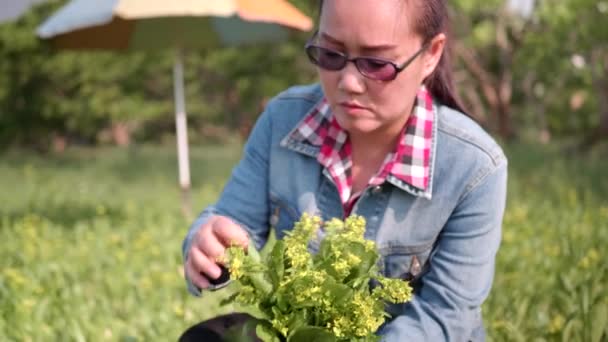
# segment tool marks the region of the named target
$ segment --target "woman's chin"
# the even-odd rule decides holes
[[[371,134],[377,132],[380,126],[371,122],[348,122],[344,124],[341,123],[342,128],[350,134]]]
[[[379,125],[377,121],[367,117],[361,116],[353,116],[346,113],[341,113],[337,112],[339,113],[334,113],[338,122],[343,129],[350,133],[370,133],[378,129],[380,125]]]

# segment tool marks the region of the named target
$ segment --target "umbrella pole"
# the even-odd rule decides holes
[[[177,49],[174,64],[174,78],[175,112],[177,144],[179,175],[179,182],[181,190],[182,200],[182,211],[186,217],[190,218],[192,214],[192,210],[190,190],[191,186],[187,130],[187,119],[185,105],[184,84],[183,61],[183,53],[181,49]]]

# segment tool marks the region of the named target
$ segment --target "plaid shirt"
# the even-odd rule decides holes
[[[403,129],[403,133],[396,146],[394,151],[387,155],[381,168],[369,181],[369,186],[375,186],[384,183],[389,175],[393,176],[412,186],[421,190],[426,190],[429,182],[429,169],[434,115],[432,97],[423,85],[418,93],[413,111]],[[332,179],[337,187],[347,217],[350,213],[356,201],[360,196],[362,192],[352,193],[352,148],[347,133],[338,123],[331,113],[329,105],[324,98],[303,120],[294,133],[311,144],[321,147],[317,160],[324,168],[324,173]]]

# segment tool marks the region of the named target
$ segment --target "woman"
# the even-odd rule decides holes
[[[499,146],[477,125],[464,114],[454,94],[446,46],[447,14],[445,0],[329,0],[322,2],[319,29],[306,46],[306,52],[319,71],[320,85],[293,87],[274,98],[259,119],[246,145],[243,158],[235,169],[217,203],[205,210],[192,226],[184,243],[185,269],[190,289],[194,293],[210,287],[210,279],[217,279],[222,272],[215,262],[230,242],[263,246],[270,226],[275,226],[280,236],[304,212],[320,215],[324,219],[357,213],[367,219],[366,238],[375,240],[383,258],[383,272],[388,276],[412,280],[415,290],[414,300],[406,304],[390,308],[393,318],[378,331],[388,341],[480,341],[485,339],[480,307],[491,288],[506,196],[507,161]]]

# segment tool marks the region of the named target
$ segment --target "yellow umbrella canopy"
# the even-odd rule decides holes
[[[203,47],[208,46],[250,44],[262,41],[271,41],[284,38],[286,32],[285,28],[307,31],[312,28],[312,20],[298,10],[285,0],[174,0],[170,1],[156,0],[74,0],[62,8],[39,27],[38,34],[42,39],[49,39],[57,48],[78,49],[148,49],[172,47]]]
[[[195,0],[182,0],[175,3],[162,0],[122,0],[116,7],[116,15],[126,19],[132,19],[165,16],[171,14],[175,16],[221,16],[225,17],[236,15],[247,21],[266,22],[280,24],[297,29],[306,31],[312,29],[312,23],[310,19],[299,11],[289,3],[283,0],[209,0],[205,1]]]
[[[187,125],[184,95],[182,49],[231,45],[252,44],[265,41],[276,42],[286,37],[288,29],[307,31],[312,29],[313,21],[285,0],[72,0],[44,22],[37,31],[39,37],[50,41],[54,47],[65,49],[96,49],[129,50],[173,48],[177,51],[174,68],[175,108],[179,171],[179,180],[184,196],[184,211],[189,212],[190,171],[187,138]]]

